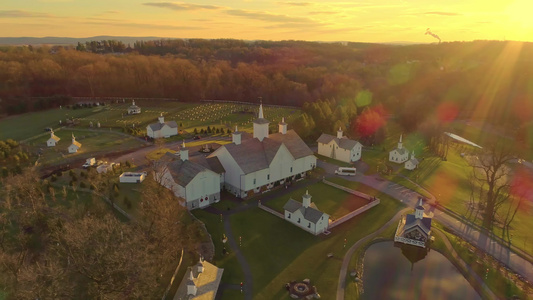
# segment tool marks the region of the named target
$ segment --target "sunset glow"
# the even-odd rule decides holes
[[[464,1],[453,0],[439,3],[416,0],[404,1],[379,0],[375,1],[256,1],[242,0],[226,2],[210,0],[188,2],[147,0],[86,1],[76,0],[27,0],[23,1],[4,1],[0,10],[0,37],[28,36],[42,37],[49,36],[89,37],[101,35],[124,36],[147,36],[193,38],[221,38],[278,40],[287,39],[333,41],[392,42],[409,42],[434,43],[438,40],[426,33],[427,27],[443,41],[463,41],[483,39],[533,41],[533,20],[530,16],[533,5],[529,0],[517,0],[511,3],[505,0],[491,1],[470,0]]]

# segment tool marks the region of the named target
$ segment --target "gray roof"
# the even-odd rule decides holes
[[[264,118],[259,118],[253,121],[253,122],[257,124],[268,124],[271,122]]]
[[[207,170],[207,168],[199,164],[193,162],[189,160],[184,160],[178,159],[168,164],[168,169],[177,184],[184,187],[188,185],[196,175],[203,171]]]
[[[291,129],[286,132],[286,134],[279,133],[270,134],[267,138],[283,143],[287,147],[289,151],[295,159],[301,158],[306,156],[313,155],[313,152],[294,130]]]
[[[330,216],[320,211],[314,207],[306,207],[308,208],[303,207],[301,203],[291,198],[288,201],[284,206],[283,209],[293,213],[299,210],[302,214],[304,218],[312,223],[316,224],[320,219],[323,216],[329,217]]]
[[[132,105],[128,108],[131,109],[138,109],[140,108],[136,105]]]
[[[293,213],[301,207],[302,207],[302,203],[299,202],[291,198],[290,198],[288,202],[284,205],[283,209],[288,211],[292,213]]]
[[[327,144],[334,140],[340,148],[344,149],[349,150],[353,149],[359,142],[345,137],[339,139],[335,136],[328,134],[323,133],[317,140],[318,143]]]
[[[398,148],[395,149],[390,152],[396,151],[401,155],[403,155],[407,153],[407,149],[403,148],[400,149]]]
[[[193,162],[196,163],[218,174],[226,173],[224,168],[217,157],[212,157],[206,158],[205,156],[201,155],[196,155],[198,156],[193,156],[188,158]]]
[[[419,164],[419,162],[416,158],[412,158],[409,160],[412,164],[417,165]]]
[[[256,171],[268,168],[283,143],[295,159],[301,158],[306,156],[313,155],[313,153],[305,143],[293,130],[289,130],[286,134],[277,133],[271,134],[261,142],[256,138],[247,138],[241,141],[239,145],[233,143],[222,146],[226,148],[229,153],[234,159],[245,174],[256,172]]]
[[[406,217],[406,222],[404,227],[404,231],[405,231],[415,226],[418,226],[423,229],[427,235],[431,229],[431,225],[432,219],[430,218],[425,217],[421,219],[417,219],[414,214],[407,214]]]
[[[168,122],[160,123],[161,122],[153,123],[148,125],[154,132],[157,131],[161,130],[162,128],[165,124],[171,128],[177,128],[178,126],[176,122],[174,121],[166,121]]]

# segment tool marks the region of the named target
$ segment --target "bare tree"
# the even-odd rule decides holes
[[[494,224],[496,214],[500,207],[509,199],[509,191],[511,179],[511,169],[506,165],[515,158],[511,148],[501,143],[494,143],[480,151],[474,156],[470,157],[470,164],[473,169],[473,177],[480,194],[479,198],[480,204],[483,208],[483,226],[490,230]]]

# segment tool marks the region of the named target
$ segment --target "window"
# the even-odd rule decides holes
[[[293,172],[293,168],[291,166],[290,170],[291,174]]]
[[[254,179],[253,182],[254,186],[256,183],[256,179]]]
[[[270,180],[270,174],[267,174],[267,180]]]
[[[310,228],[311,228],[311,223],[309,223],[307,227]]]
[[[287,218],[290,219],[291,218],[291,214],[289,212]]]
[[[299,217],[297,223],[300,223],[300,219]]]

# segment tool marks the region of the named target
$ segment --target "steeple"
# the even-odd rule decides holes
[[[306,190],[306,194],[302,197],[302,203],[303,207],[307,208],[308,207],[310,206],[311,202],[311,195],[309,195],[308,190]]]
[[[241,132],[239,132],[237,126],[235,126],[235,130],[232,135],[232,142],[236,144],[237,145],[241,144]]]
[[[398,145],[398,149],[402,149],[403,148],[402,141],[402,135],[400,135],[400,137]]]
[[[180,149],[180,157],[182,161],[184,161],[188,160],[188,148],[185,147],[185,143],[183,139],[182,146]]]
[[[75,137],[73,133],[72,134],[72,143],[74,144],[76,140],[75,141]]]
[[[164,122],[163,112],[162,114],[161,112],[160,117],[158,117],[159,123],[163,124]]]
[[[423,205],[422,198],[420,198],[417,207],[415,209],[415,218],[418,219],[423,219],[424,208]]]
[[[268,137],[269,133],[269,123],[270,123],[266,118],[265,120],[263,112],[262,101],[259,108],[259,112],[258,117],[253,123],[253,137],[259,139],[259,141],[263,141],[264,138]]]
[[[415,153],[413,149],[411,156],[411,159],[414,159],[415,157]]]
[[[279,133],[284,134],[286,134],[287,130],[287,123],[285,123],[284,117],[282,117],[282,121],[278,124],[279,128]]]
[[[135,106],[135,100],[132,100],[132,106]]]
[[[343,132],[340,126],[337,132],[337,137],[338,139],[342,139],[343,135]]]

